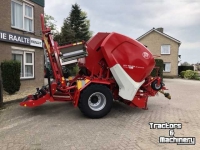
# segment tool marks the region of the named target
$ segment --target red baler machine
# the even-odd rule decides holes
[[[112,33],[98,33],[86,42],[80,42],[63,46],[59,46],[53,39],[50,28],[46,27],[44,23],[44,16],[41,14],[41,19],[44,47],[48,56],[51,66],[54,80],[50,82],[50,77],[48,77],[48,85],[41,88],[42,89],[37,88],[37,92],[35,94],[27,96],[20,104],[21,106],[30,107],[36,107],[48,101],[52,102],[57,101],[73,101],[74,106],[78,106],[83,114],[91,118],[101,118],[110,112],[114,100],[118,100],[128,105],[138,107],[143,109],[147,109],[148,96],[154,96],[159,92],[163,93],[167,98],[171,99],[170,95],[164,92],[166,89],[164,84],[159,76],[151,77],[150,74],[155,67],[155,59],[149,50],[139,42],[126,36],[114,32]],[[61,62],[68,64],[76,62],[79,67],[79,72],[75,77],[69,80],[64,78],[62,69]]]

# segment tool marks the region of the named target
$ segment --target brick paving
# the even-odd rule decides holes
[[[71,103],[47,103],[39,107],[32,109],[20,107],[17,103],[8,104],[5,109],[0,110],[0,150],[77,150],[99,150],[103,149],[108,150],[125,150],[129,149],[136,150],[168,150],[181,149],[190,150],[200,149],[199,138],[200,140],[200,96],[199,92],[200,88],[200,81],[195,81],[176,79],[164,79],[165,83],[169,90],[172,96],[172,100],[168,100],[162,95],[150,98],[148,104],[149,110],[143,110],[127,106],[123,103],[115,102],[112,111],[105,117],[101,119],[89,119],[83,116],[78,109],[73,107]],[[159,144],[158,142],[159,136],[169,136],[169,130],[152,130],[148,124],[150,122],[161,122],[182,123],[183,125],[181,130],[175,130],[175,136],[178,137],[184,136],[185,137],[196,137],[196,146],[190,145],[188,146],[172,144]]]

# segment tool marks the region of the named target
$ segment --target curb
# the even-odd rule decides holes
[[[20,98],[18,99],[17,99],[9,101],[3,102],[3,105],[15,103],[20,102],[25,98]]]

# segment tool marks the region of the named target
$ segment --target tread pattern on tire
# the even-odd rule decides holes
[[[112,107],[113,99],[112,94],[110,90],[107,86],[99,84],[92,84],[85,88],[81,93],[79,101],[78,106],[81,112],[86,116],[90,118],[100,118],[106,116],[110,111]],[[94,92],[99,92],[103,93],[106,97],[106,106],[101,110],[96,112],[90,109],[88,105],[88,100],[89,96]]]

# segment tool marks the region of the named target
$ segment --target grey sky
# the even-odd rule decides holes
[[[62,26],[64,18],[68,16],[71,9],[72,4],[78,3],[83,11],[87,12],[88,18],[90,21],[91,26],[90,28],[94,33],[101,32],[118,32],[125,35],[135,39],[148,31],[153,28],[163,27],[165,33],[177,39],[182,42],[179,50],[179,54],[182,55],[181,57],[182,62],[186,61],[192,63],[200,62],[200,0],[164,0],[109,0],[46,0],[45,13],[46,13],[54,17],[57,22],[58,29]]]

